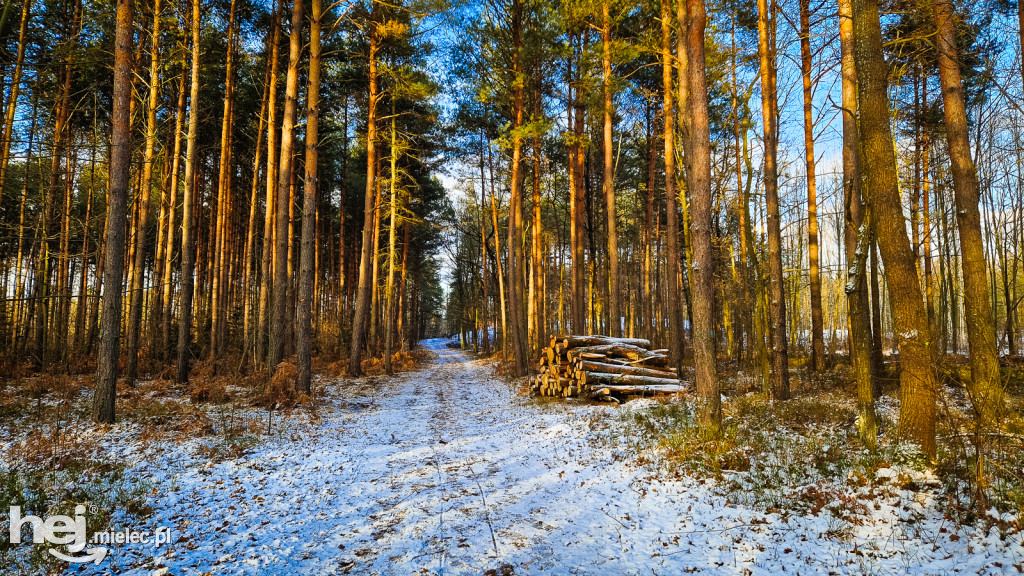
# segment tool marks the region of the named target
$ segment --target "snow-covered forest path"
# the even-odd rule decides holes
[[[733,505],[698,480],[657,481],[605,441],[613,407],[534,403],[494,376],[492,364],[444,347],[443,341],[427,341],[438,360],[428,367],[394,377],[330,383],[320,422],[289,420],[246,455],[213,462],[186,446],[171,447],[137,465],[134,472],[156,478],[153,526],[173,526],[178,543],[156,551],[140,547],[121,548],[103,568],[143,575],[165,566],[174,574],[517,574],[659,575],[692,572],[715,574],[832,574],[979,573],[1005,557],[1005,550],[976,550],[971,557],[950,554],[966,544],[938,538],[939,518],[922,517],[916,536],[895,522],[904,513],[894,505],[891,521],[855,527],[855,538],[828,536],[836,522],[828,516],[783,517]]]

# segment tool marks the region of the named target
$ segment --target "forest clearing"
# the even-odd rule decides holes
[[[125,573],[563,574],[1021,574],[1024,508],[1024,0],[223,0],[5,0],[0,15],[0,574]]]

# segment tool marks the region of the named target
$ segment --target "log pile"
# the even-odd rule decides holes
[[[567,397],[579,396],[618,403],[616,396],[668,394],[680,392],[685,389],[675,368],[668,367],[667,349],[652,350],[650,340],[635,338],[615,338],[597,335],[559,335],[551,337],[549,345],[542,349],[539,364],[539,374],[531,379],[532,393],[544,396]]]

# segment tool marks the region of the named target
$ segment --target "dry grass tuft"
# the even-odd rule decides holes
[[[308,403],[310,399],[308,395],[297,391],[295,385],[297,378],[297,368],[293,363],[285,361],[278,364],[273,375],[259,390],[254,399],[255,404],[263,407],[279,409],[286,409]]]

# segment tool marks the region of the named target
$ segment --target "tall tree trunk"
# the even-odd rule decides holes
[[[971,156],[968,126],[960,69],[959,53],[956,42],[955,13],[951,0],[933,0],[932,5],[937,34],[936,38],[939,73],[956,208],[956,218],[960,239],[966,322],[972,376],[968,389],[981,429],[999,421],[1004,408],[1003,392],[1000,380],[997,345],[993,319],[979,209],[980,192],[977,172]],[[983,465],[979,462],[979,475]]]
[[[774,21],[773,11],[769,14],[769,0],[758,0],[758,25],[762,111],[764,127],[764,183],[766,199],[769,277],[769,314],[770,318],[769,335],[772,368],[770,390],[774,399],[784,400],[789,398],[789,380],[786,308],[782,258],[780,209],[779,205],[777,156],[778,138],[778,112],[774,45],[772,41]]]
[[[611,68],[611,39],[610,0],[602,0],[602,25],[601,29],[602,47],[603,119],[603,138],[602,142],[603,160],[602,185],[605,203],[607,227],[608,283],[609,297],[608,306],[611,325],[610,334],[614,336],[621,336],[621,316],[619,298],[618,248],[617,241],[614,174],[613,123],[613,104]]]
[[[372,0],[369,29],[368,74],[369,89],[367,107],[367,168],[360,261],[356,307],[352,327],[352,339],[349,360],[349,373],[354,377],[362,374],[361,364],[362,356],[366,343],[366,326],[369,319],[371,300],[371,267],[374,256],[372,249],[372,237],[375,233],[374,226],[377,151],[376,140],[377,107],[379,98],[378,87],[378,55],[379,45],[377,17],[378,13],[378,0]]]
[[[144,293],[143,284],[144,276],[146,235],[157,135],[157,108],[159,104],[160,61],[159,44],[161,15],[161,0],[154,0],[151,39],[151,55],[149,75],[149,90],[147,106],[146,140],[140,187],[138,224],[136,228],[135,261],[132,271],[130,317],[127,327],[128,331],[127,364],[126,376],[129,383],[134,383],[137,377],[139,338],[141,328]]]
[[[483,131],[480,135],[480,157],[479,161],[481,190],[480,197],[481,257],[482,299],[481,314],[481,321],[483,328],[482,340],[484,354],[491,354],[489,328],[490,324],[489,307],[489,276],[487,268],[487,243],[485,179],[485,160],[484,149],[485,143]],[[405,245],[403,249],[404,255],[407,255],[408,247],[408,224],[407,222]],[[404,290],[404,276],[406,268],[403,255],[403,292]],[[496,228],[493,233],[497,234]]]
[[[384,298],[384,365],[386,374],[393,375],[392,357],[394,341],[394,300],[396,260],[398,217],[398,153],[399,155],[394,98],[391,103],[390,137],[389,212],[387,263],[387,273]]]
[[[510,281],[509,302],[511,325],[511,342],[516,376],[525,376],[528,371],[527,344],[524,331],[525,325],[523,315],[523,251],[521,239],[522,193],[522,138],[519,128],[523,125],[524,113],[524,101],[522,76],[522,42],[523,8],[521,0],[512,0],[511,21],[513,51],[512,56],[512,72],[515,78],[513,91],[512,152],[510,171],[510,206],[508,235],[509,271]]]
[[[705,74],[705,38],[706,16],[704,0],[686,0],[689,21],[687,28],[687,57],[691,64],[689,68],[689,81],[690,110],[682,110],[692,118],[690,139],[685,153],[690,157],[689,188],[691,203],[693,250],[690,279],[692,284],[694,325],[692,338],[694,351],[696,389],[702,400],[702,421],[708,432],[716,436],[722,427],[721,392],[717,374],[715,322],[713,305],[715,294],[712,226],[711,151],[707,88]]]
[[[678,240],[679,234],[676,183],[676,164],[673,91],[673,74],[671,42],[671,0],[661,0],[662,62],[662,87],[664,123],[663,143],[664,148],[666,212],[667,276],[669,315],[669,338],[670,364],[681,368],[684,352],[683,346],[685,341],[683,333],[682,311],[680,306],[679,265],[679,253]]]
[[[285,98],[282,119],[280,154],[275,195],[276,209],[274,261],[273,302],[268,368],[273,372],[283,357],[287,338],[288,290],[291,280],[289,272],[288,258],[290,239],[290,214],[293,161],[294,129],[297,110],[298,88],[298,69],[302,46],[303,0],[293,0],[288,63],[285,88]]]
[[[0,157],[0,199],[2,197],[6,183],[6,178],[10,160],[10,152],[12,141],[13,127],[18,104],[18,98],[22,76],[25,53],[29,43],[27,39],[27,29],[31,14],[32,0],[23,0],[22,11],[18,39],[18,46],[14,70],[11,83],[10,94],[4,118]],[[27,170],[28,164],[24,166]]]
[[[848,302],[848,316],[850,340],[850,354],[855,374],[858,405],[858,433],[862,442],[871,447],[877,444],[877,420],[874,403],[875,375],[872,366],[872,339],[866,273],[867,250],[870,244],[870,231],[864,224],[857,128],[857,77],[853,49],[853,26],[851,0],[839,0],[839,29],[841,50],[843,144],[843,186],[845,211],[845,248],[848,269],[846,291]]]
[[[933,348],[937,349],[939,343],[935,341],[936,331],[934,300],[934,280],[932,272],[931,237],[930,182],[930,140],[929,129],[926,124],[922,130],[922,201],[923,223],[922,249],[926,302],[926,310],[933,337]],[[929,100],[928,93],[928,79],[924,78],[921,86],[922,94],[921,98],[922,106],[926,108]]]
[[[506,297],[504,274],[500,259],[501,254],[500,237],[498,223],[498,212],[494,182],[493,151],[488,141],[488,152],[489,178],[491,213],[494,242],[494,254],[499,287],[499,305],[501,312],[502,334],[501,345],[503,361],[508,359],[508,327]]]
[[[545,272],[545,264],[543,244],[543,232],[541,212],[541,139],[538,133],[532,137],[532,201],[531,246],[529,291],[530,307],[530,355],[536,354],[545,343],[546,319],[546,309],[543,287]],[[533,122],[542,120],[541,93],[540,86],[534,83],[533,95]]]
[[[115,399],[118,365],[124,260],[126,212],[130,173],[131,143],[130,112],[133,78],[131,56],[133,29],[133,0],[118,0],[116,16],[113,107],[111,118],[112,124],[110,182],[107,198],[106,267],[104,274],[103,311],[99,353],[97,364],[97,380],[93,404],[93,417],[99,423],[113,423],[115,419]]]
[[[236,25],[235,20],[236,4],[235,0],[230,1],[225,64],[225,83],[219,159],[216,221],[214,231],[215,245],[212,264],[211,317],[211,340],[209,350],[211,358],[220,358],[224,351],[227,313],[225,296],[227,285],[228,240],[232,201],[232,173],[233,117],[235,86],[235,77],[234,64],[235,59]]]
[[[316,206],[318,185],[318,139],[320,74],[321,62],[321,30],[322,8],[321,0],[311,0],[309,73],[307,99],[306,147],[304,165],[304,186],[299,294],[298,299],[298,315],[297,338],[298,373],[297,390],[309,394],[311,390],[311,334],[312,330],[311,307],[314,285],[314,241],[317,210]]]
[[[75,68],[70,57],[63,62],[63,74],[55,116],[49,176],[44,195],[43,219],[41,228],[43,236],[39,248],[36,265],[36,278],[33,285],[34,306],[36,315],[35,332],[35,349],[37,360],[43,367],[49,362],[48,353],[52,343],[48,337],[55,331],[51,329],[51,309],[61,298],[54,298],[52,283],[53,267],[52,259],[53,247],[53,216],[57,193],[61,186],[61,159],[65,154],[68,137],[68,122],[71,111],[71,91]],[[81,14],[81,0],[76,0],[71,21],[64,34],[69,51],[74,50],[80,30]],[[65,181],[69,179],[70,174],[64,174]]]
[[[804,126],[807,184],[809,272],[811,317],[812,322],[811,337],[811,367],[816,373],[825,369],[825,352],[823,332],[821,285],[819,266],[818,228],[816,189],[816,161],[814,147],[814,133],[812,79],[812,63],[809,0],[800,0],[799,4],[801,32],[800,36],[801,56],[801,67],[803,82]]]
[[[753,319],[756,307],[752,295],[752,272],[757,270],[751,231],[748,192],[743,181],[743,148],[741,144],[741,127],[739,93],[737,73],[739,51],[736,44],[736,13],[731,16],[732,89],[733,134],[735,153],[735,170],[738,206],[737,210],[740,246],[741,287],[743,300],[741,315],[742,332],[745,336],[745,357],[748,362],[755,347],[760,353],[763,348],[763,341],[758,333],[756,340],[753,328]]]
[[[338,279],[338,296],[340,311],[345,317],[349,304],[347,296],[347,268],[345,235],[347,210],[347,196],[349,144],[348,132],[349,124],[349,98],[346,92],[343,96],[342,137],[342,160],[340,170],[339,210]]]
[[[191,20],[192,36],[192,50],[190,78],[189,119],[185,163],[182,220],[181,269],[180,279],[181,287],[177,351],[177,367],[175,381],[180,384],[188,380],[191,358],[193,304],[195,292],[194,279],[196,252],[196,244],[194,215],[196,196],[196,167],[198,142],[200,69],[201,45],[200,41],[201,21],[200,0],[193,0]]]
[[[645,338],[652,340],[657,338],[654,328],[654,292],[653,263],[653,240],[658,234],[654,221],[654,212],[657,160],[657,144],[656,127],[658,112],[658,103],[652,98],[648,104],[647,133],[647,161],[648,165],[647,184],[644,197],[644,221],[642,241],[642,271],[643,275],[642,284],[642,296],[641,309],[643,325],[640,335]]]
[[[161,318],[161,356],[165,358],[169,357],[171,342],[171,326],[173,302],[172,297],[173,287],[172,283],[174,246],[176,231],[175,219],[179,184],[179,172],[181,156],[182,131],[185,114],[185,68],[183,67],[179,80],[177,108],[176,112],[173,157],[171,161],[166,242],[164,252],[166,261],[161,282],[163,295],[161,299],[163,307]]]
[[[26,205],[28,197],[29,171],[35,160],[33,156],[38,113],[38,103],[39,95],[38,90],[32,90],[32,108],[29,134],[26,153],[25,168],[22,184],[19,213],[18,240],[15,274],[17,285],[15,294],[16,300],[15,318],[19,326],[13,337],[12,348],[15,354],[19,354],[23,351],[21,346],[24,340],[22,333],[30,322],[30,316],[26,316],[25,289],[26,280],[23,276],[23,261],[25,257]],[[93,150],[93,159],[95,159],[95,144]],[[95,141],[95,122],[94,124],[94,143]]]
[[[573,298],[572,303],[572,330],[577,333],[586,333],[586,319],[587,313],[584,244],[585,193],[583,163],[583,143],[585,124],[585,107],[581,100],[582,87],[580,85],[581,42],[578,33],[570,33],[570,42],[572,46],[572,53],[569,57],[569,108],[567,112],[572,133],[569,149],[570,223]],[[572,73],[572,62],[575,54],[577,71],[575,80]]]
[[[260,181],[259,177],[263,139],[262,135],[266,126],[266,121],[269,114],[268,105],[271,88],[270,75],[271,63],[268,57],[263,83],[264,87],[256,136],[256,148],[254,156],[253,171],[250,193],[250,208],[244,254],[242,294],[244,299],[243,308],[243,358],[248,358],[248,354],[255,354],[253,327],[252,309],[254,302],[250,294],[250,284],[256,279],[252,277],[256,272],[254,261],[258,207],[258,194]],[[256,365],[262,361],[259,356],[254,356]]]
[[[256,349],[257,363],[265,363],[267,359],[266,351],[269,337],[270,307],[274,276],[273,248],[274,244],[276,204],[276,188],[278,167],[277,144],[277,92],[281,27],[281,16],[283,12],[282,1],[278,0],[273,19],[274,25],[270,51],[271,64],[270,85],[270,93],[268,105],[267,144],[266,194],[264,216],[264,233],[261,258],[261,280],[258,310]]]
[[[883,54],[880,22],[877,0],[853,0],[854,48],[858,83],[861,157],[873,159],[863,167],[863,181],[870,212],[864,216],[870,222],[872,216],[884,265],[894,319],[894,332],[900,355],[901,406],[897,437],[914,442],[928,455],[935,455],[935,413],[936,383],[929,347],[931,336],[916,269],[914,256],[907,233],[896,177],[897,169],[892,143],[887,86],[888,69]]]
[[[408,220],[405,220],[403,228],[403,242],[400,281],[399,279],[399,288],[397,320],[397,324],[396,333],[400,340],[400,347],[401,351],[405,352],[409,350],[409,339],[406,334],[405,310],[406,308],[407,276],[410,241],[410,225]],[[486,343],[488,338],[485,325],[484,338]]]

